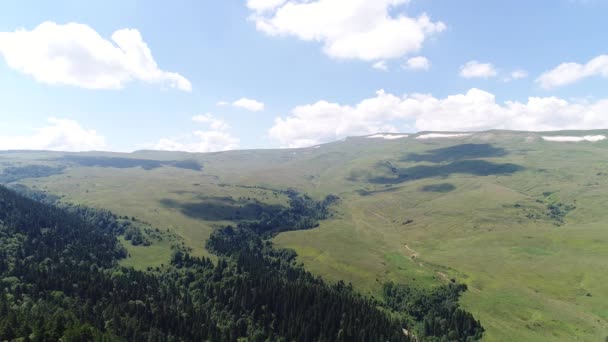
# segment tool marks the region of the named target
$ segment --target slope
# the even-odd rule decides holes
[[[65,168],[46,177],[20,179],[15,181],[62,196],[62,200],[110,209],[121,215],[132,215],[179,234],[197,256],[207,256],[204,244],[214,228],[224,224],[251,220],[262,210],[286,205],[288,198],[281,192],[294,187],[319,199],[334,193],[342,198],[334,217],[321,223],[319,229],[282,233],[273,240],[279,245],[295,249],[306,268],[327,279],[351,281],[356,288],[378,297],[385,282],[394,281],[424,288],[437,286],[452,279],[466,283],[470,289],[464,296],[464,304],[487,328],[485,339],[490,341],[521,340],[601,340],[608,332],[608,293],[603,284],[607,281],[608,233],[605,228],[608,217],[603,209],[608,201],[608,145],[606,141],[569,143],[544,140],[542,136],[569,136],[608,135],[606,131],[542,132],[489,131],[472,134],[458,133],[449,137],[427,132],[395,139],[357,137],[312,148],[286,150],[240,151],[206,154],[189,154],[143,151],[131,154],[83,154],[88,157],[121,158],[157,161],[160,166],[152,168],[136,164],[128,167],[96,163],[84,165],[66,159],[63,153],[8,153],[0,155],[5,166],[42,165]],[[143,257],[129,262],[142,268],[168,262]],[[176,161],[197,161],[203,169],[182,168]],[[142,248],[142,257],[149,253]]]

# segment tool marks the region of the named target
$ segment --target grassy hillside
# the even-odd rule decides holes
[[[608,135],[607,131],[538,133],[493,131],[455,137],[419,139],[425,133],[395,140],[360,137],[306,149],[191,154],[144,151],[131,154],[16,152],[0,154],[0,178],[62,196],[62,200],[110,209],[120,215],[135,216],[157,228],[175,231],[197,256],[209,255],[203,246],[214,227],[227,223],[251,220],[262,211],[285,207],[288,198],[280,191],[293,187],[320,199],[330,193],[342,197],[334,218],[323,222],[318,229],[283,233],[274,238],[278,245],[295,249],[306,268],[330,280],[350,281],[360,290],[379,296],[382,284],[389,280],[421,286],[435,286],[455,279],[470,286],[462,304],[483,322],[486,341],[535,340],[603,340],[608,334],[608,230],[608,213],[604,209],[608,201],[608,141],[571,143],[543,141],[542,136]],[[156,244],[150,247],[130,247],[131,257],[124,263],[142,268],[168,262],[170,245]],[[27,178],[15,177],[21,171]]]

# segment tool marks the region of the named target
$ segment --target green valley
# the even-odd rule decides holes
[[[459,303],[485,327],[483,341],[604,340],[608,333],[608,227],[608,141],[561,142],[544,139],[549,136],[608,135],[608,131],[524,132],[508,130],[429,136],[429,132],[391,139],[372,137],[353,137],[337,142],[301,149],[251,150],[198,154],[171,152],[143,151],[127,153],[0,152],[0,180],[10,187],[21,186],[57,197],[60,202],[108,210],[159,233],[158,239],[143,231],[151,246],[135,245],[120,237],[129,257],[119,263],[143,271],[170,264],[176,244],[196,258],[218,262],[218,254],[207,249],[208,238],[227,225],[250,227],[255,222],[279,215],[293,203],[293,193],[309,194],[314,201],[323,201],[329,194],[339,197],[331,212],[306,229],[282,229],[274,232],[272,240],[276,247],[294,250],[306,270],[330,283],[352,283],[355,290],[382,301],[388,283],[401,284],[420,290],[437,289],[454,282],[468,286]]]

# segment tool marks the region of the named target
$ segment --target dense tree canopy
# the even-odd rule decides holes
[[[459,309],[453,309],[458,296],[448,286],[447,297],[418,293],[415,302],[422,305],[412,305],[408,295],[395,285],[387,289],[388,305],[359,294],[345,283],[328,284],[296,264],[294,251],[274,248],[267,236],[286,230],[312,228],[330,214],[330,205],[338,199],[332,196],[321,202],[293,193],[289,207],[271,216],[267,215],[258,220],[216,230],[208,241],[208,248],[220,257],[215,265],[210,259],[192,257],[187,250],[176,249],[168,266],[144,272],[118,266],[118,261],[127,255],[116,237],[130,232],[132,240],[137,234],[127,220],[108,212],[82,207],[59,208],[51,204],[38,202],[0,187],[0,340],[67,341],[236,341],[242,338],[252,341],[405,341],[411,339],[401,329],[424,319],[422,336],[441,337],[465,341],[467,336],[479,337],[482,331],[469,324],[473,317]],[[443,303],[449,303],[449,309],[444,310]]]

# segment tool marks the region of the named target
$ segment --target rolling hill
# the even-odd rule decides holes
[[[279,211],[289,203],[289,189],[295,189],[319,201],[332,193],[340,198],[333,215],[314,229],[283,232],[273,238],[275,245],[295,250],[306,269],[327,280],[351,282],[355,289],[379,298],[387,281],[423,288],[434,288],[453,280],[469,286],[460,303],[484,324],[486,341],[601,340],[608,335],[608,214],[608,140],[601,139],[608,131],[593,131],[531,132],[504,131],[401,134],[384,134],[350,138],[328,144],[299,149],[233,151],[203,154],[140,151],[129,154],[98,152],[78,153],[10,151],[0,153],[0,182],[13,187],[19,185],[56,196],[63,202],[108,209],[120,216],[134,217],[160,231],[172,233],[195,257],[217,258],[204,247],[212,232],[223,225],[255,221],[261,214]],[[142,270],[170,263],[171,243],[166,239],[137,247],[123,240],[130,256],[120,263]]]

